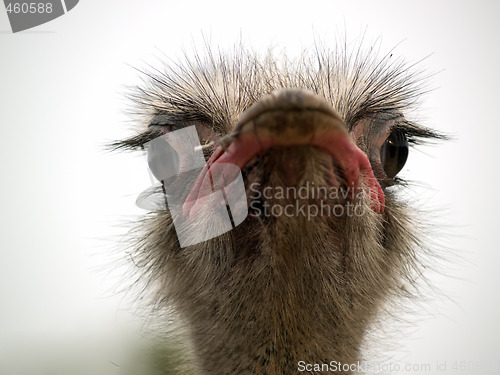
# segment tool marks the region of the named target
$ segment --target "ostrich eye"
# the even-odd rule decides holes
[[[396,176],[405,164],[408,156],[408,141],[404,133],[396,130],[392,132],[381,147],[381,162],[387,177],[392,178]]]

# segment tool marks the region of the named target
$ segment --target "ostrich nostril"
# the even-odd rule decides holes
[[[334,109],[331,104],[321,97],[310,90],[294,88],[287,88],[274,91],[270,94],[263,97],[256,103],[241,115],[235,127],[234,131],[238,131],[239,127],[251,121],[256,117],[260,116],[267,112],[288,113],[314,111],[324,114],[333,118],[341,128],[343,124],[342,119]],[[307,123],[302,126],[306,127]],[[286,124],[286,117],[284,120]]]

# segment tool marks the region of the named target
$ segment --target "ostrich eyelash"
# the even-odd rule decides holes
[[[413,146],[420,145],[434,141],[448,140],[449,138],[447,135],[440,133],[428,128],[420,126],[412,122],[408,121],[404,121],[397,124],[390,129],[393,131],[400,131],[404,133],[407,139],[409,144]]]

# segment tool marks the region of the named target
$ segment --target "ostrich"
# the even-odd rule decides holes
[[[408,114],[424,90],[419,74],[390,54],[380,58],[374,51],[321,50],[305,53],[298,59],[276,58],[271,54],[261,57],[243,49],[233,54],[208,52],[206,58],[186,59],[184,64],[165,65],[164,69],[145,71],[144,84],[131,93],[142,126],[138,133],[113,145],[116,149],[145,150],[156,140],[187,128],[195,129],[206,164],[190,174],[180,174],[178,159],[176,174],[167,182],[159,176],[162,186],[151,192],[151,196],[175,197],[181,204],[181,210],[174,210],[171,201],[164,202],[146,214],[136,229],[133,258],[139,274],[138,281],[144,285],[157,311],[174,311],[185,324],[194,355],[195,374],[226,375],[264,374],[269,375],[355,373],[354,365],[360,360],[363,341],[388,301],[410,294],[402,285],[414,285],[413,277],[419,270],[420,237],[410,207],[398,197],[398,191],[406,185],[398,175],[407,160],[409,147],[443,136],[410,120]],[[220,216],[213,214],[213,206],[206,206],[198,186],[209,178],[213,192],[226,177],[206,172],[218,164],[236,166],[244,184],[245,216],[237,224],[232,217],[231,230],[186,244],[181,241],[223,224]],[[172,152],[151,170],[157,169],[182,155]],[[174,221],[182,217],[193,218],[180,230]],[[334,367],[335,362],[349,367]]]

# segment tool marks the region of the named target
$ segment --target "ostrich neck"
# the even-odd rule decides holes
[[[368,319],[366,305],[359,301],[350,281],[353,277],[347,244],[337,240],[325,246],[326,241],[312,241],[320,232],[315,230],[308,233],[302,229],[301,235],[289,235],[300,223],[290,222],[268,230],[252,255],[243,257],[217,278],[209,293],[205,293],[198,302],[204,305],[191,319],[193,339],[204,374],[258,374],[277,375],[296,374],[301,364],[321,364],[333,362],[353,363],[357,361],[360,347]],[[322,370],[325,374],[336,373]]]

